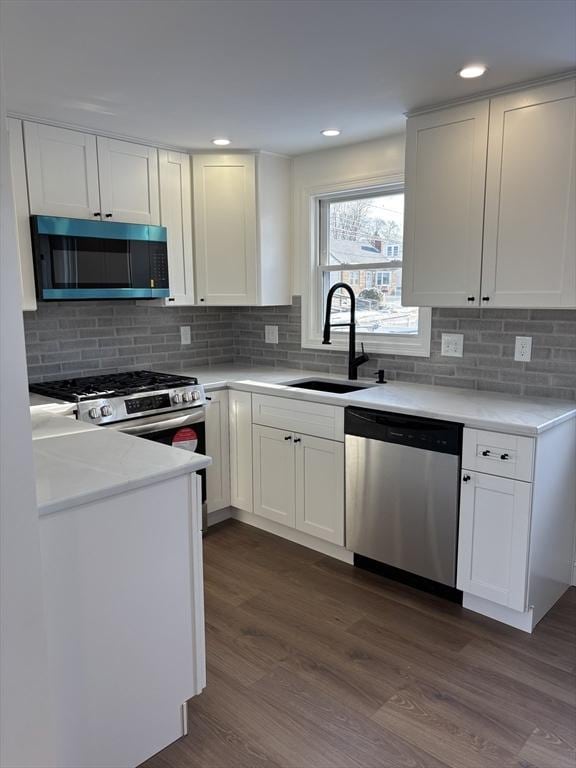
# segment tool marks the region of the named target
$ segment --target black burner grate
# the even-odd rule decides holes
[[[30,392],[70,402],[79,402],[94,399],[127,395],[139,392],[150,392],[177,387],[194,385],[198,383],[197,378],[192,377],[141,370],[102,375],[82,377],[38,383],[30,385]]]

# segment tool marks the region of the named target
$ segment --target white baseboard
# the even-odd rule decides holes
[[[532,633],[534,625],[533,609],[524,612],[520,612],[476,596],[464,592],[463,599],[463,607],[528,633]]]
[[[232,507],[227,507],[222,509],[212,511],[208,513],[208,527],[214,525],[232,517]]]
[[[353,564],[353,553],[340,546],[322,540],[288,527],[279,524],[256,515],[235,508],[231,508],[231,516],[235,519],[263,530],[295,543],[339,560],[348,564]]]

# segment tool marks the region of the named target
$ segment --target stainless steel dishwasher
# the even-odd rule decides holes
[[[349,406],[345,411],[346,499],[346,548],[355,554],[448,587],[455,587],[462,432],[462,425],[439,420],[426,419]]]

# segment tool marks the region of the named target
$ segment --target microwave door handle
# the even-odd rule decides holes
[[[107,428],[112,428],[134,436],[146,434],[150,434],[173,428],[178,428],[192,424],[205,421],[205,407],[198,407],[191,413],[158,421],[151,417],[144,422],[137,419],[135,423],[119,422],[107,426]]]

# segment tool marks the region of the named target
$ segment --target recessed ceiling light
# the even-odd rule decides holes
[[[341,131],[338,129],[332,128],[334,129],[326,129],[321,131],[321,134],[326,137],[334,137],[340,135]]]
[[[225,138],[215,138],[211,140],[214,145],[221,146],[226,146],[230,144],[231,142],[229,139]]]
[[[486,66],[479,64],[471,64],[473,65],[468,65],[460,70],[458,73],[461,78],[468,79],[476,78],[482,76],[486,71]]]

